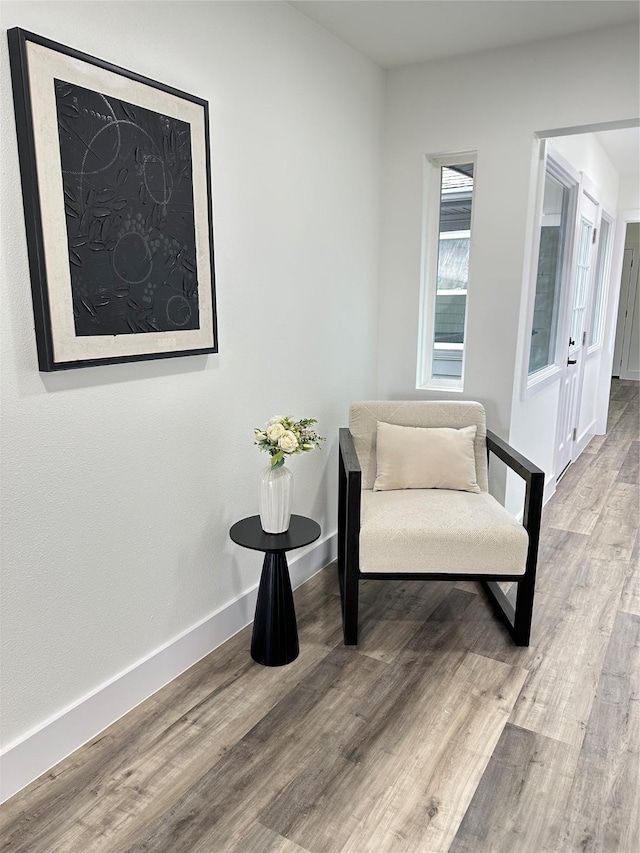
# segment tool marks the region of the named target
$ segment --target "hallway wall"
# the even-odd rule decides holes
[[[384,76],[381,70],[284,3],[3,2],[0,71],[2,82],[2,276],[2,514],[2,746],[10,748],[163,649],[168,674],[181,664],[171,642],[197,628],[214,645],[249,621],[261,564],[260,555],[233,546],[227,532],[235,520],[257,512],[257,478],[269,459],[252,446],[254,429],[276,413],[316,417],[327,444],[321,451],[291,461],[296,480],[294,511],[311,515],[322,524],[321,561],[331,551],[335,522],[337,427],[345,424],[351,400],[374,392],[377,313],[377,263]],[[6,38],[6,29],[17,25],[206,99],[210,105],[215,254],[219,319],[220,354],[39,374],[37,365]]]
[[[388,75],[381,274],[378,389],[380,398],[456,398],[460,392],[416,389],[416,377],[423,223],[423,167],[426,154],[478,151],[471,252],[464,396],[484,403],[492,427],[507,437],[510,433],[514,392],[526,341],[521,312],[527,300],[529,263],[534,229],[532,203],[536,172],[534,133],[555,128],[590,125],[638,116],[638,37],[628,28],[614,28],[570,37],[393,69]],[[519,447],[545,466],[535,446]]]

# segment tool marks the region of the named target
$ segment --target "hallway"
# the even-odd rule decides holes
[[[613,380],[608,435],[595,438],[562,479],[544,514],[531,647],[516,648],[473,583],[367,581],[362,584],[361,643],[357,650],[342,646],[335,566],[328,567],[295,592],[301,652],[294,664],[278,669],[261,668],[249,659],[250,626],[9,801],[3,808],[2,851],[32,853],[140,852],[339,853],[404,851],[414,853],[633,853],[640,848],[638,817],[640,813],[639,756],[640,591],[638,580],[638,383]]]

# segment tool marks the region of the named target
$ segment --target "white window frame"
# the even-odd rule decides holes
[[[474,187],[472,197],[470,227],[468,231],[446,232],[452,235],[469,236],[469,282],[471,277],[473,250],[473,225],[476,207],[475,196],[477,181],[477,150],[448,154],[426,155],[424,164],[422,248],[418,351],[416,389],[436,389],[462,393],[464,385],[466,353],[464,344],[444,344],[438,348],[462,350],[461,377],[433,377],[435,337],[435,308],[437,292],[437,270],[440,233],[441,181],[441,168],[469,163],[474,163]],[[467,340],[468,306],[466,302],[463,338]],[[463,291],[456,290],[455,295],[463,295]]]
[[[545,140],[541,140],[540,171],[538,177],[535,223],[536,223],[535,248],[532,258],[526,330],[528,334],[522,366],[524,398],[529,398],[557,380],[566,360],[566,343],[558,332],[562,330],[566,284],[571,273],[575,243],[575,227],[577,206],[581,180],[580,175],[569,162],[547,144]],[[567,214],[566,244],[563,259],[560,292],[556,294],[558,316],[556,326],[556,336],[552,362],[534,373],[529,374],[530,344],[533,325],[536,293],[545,181],[547,171],[570,192]]]

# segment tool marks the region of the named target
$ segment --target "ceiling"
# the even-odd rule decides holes
[[[389,69],[408,64],[531,42],[623,24],[638,23],[640,4],[633,0],[291,0],[289,4],[383,68]]]
[[[605,151],[614,168],[622,175],[638,175],[640,171],[640,127],[594,133],[594,135]]]
[[[640,4],[635,0],[290,0],[289,4],[384,69],[392,69],[403,65],[532,42],[624,24],[638,27]],[[639,172],[640,129],[632,128],[602,132],[595,134],[619,174],[634,174]]]

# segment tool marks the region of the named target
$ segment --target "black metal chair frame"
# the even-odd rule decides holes
[[[517,646],[528,646],[530,641],[544,485],[544,472],[492,432],[487,430],[487,457],[492,453],[504,462],[526,482],[523,524],[528,533],[529,543],[524,574],[506,575],[455,573],[362,573],[359,568],[359,544],[361,497],[361,469],[350,430],[342,427],[339,432],[338,559],[338,569],[345,645],[357,645],[359,584],[360,579],[397,580],[471,580],[480,581],[497,615],[504,623]],[[517,584],[516,605],[512,604],[497,583],[511,580]]]

